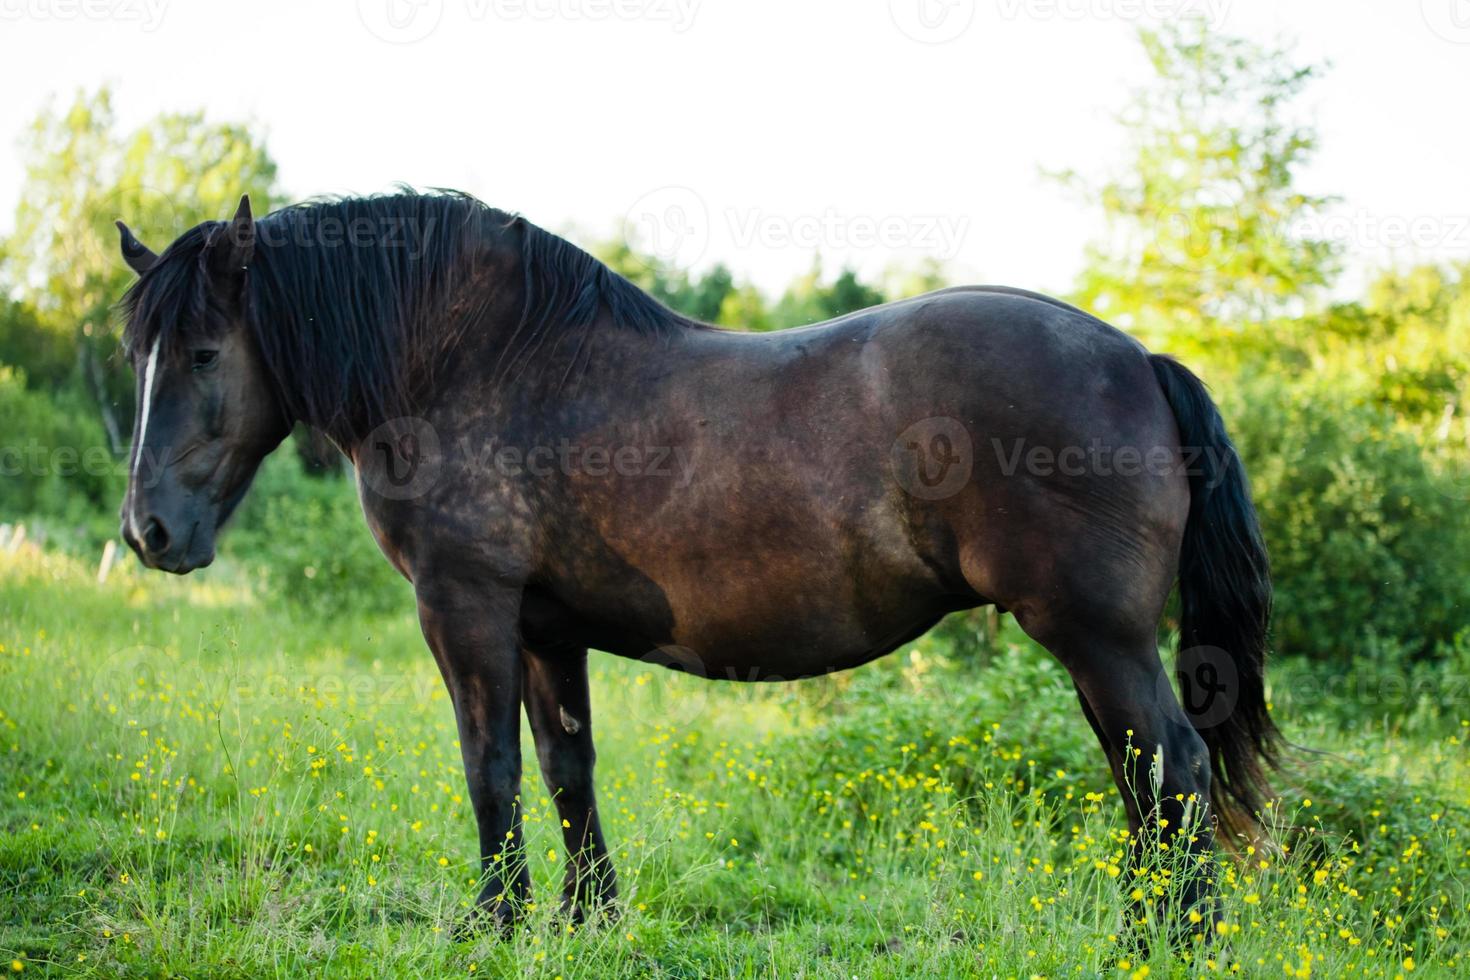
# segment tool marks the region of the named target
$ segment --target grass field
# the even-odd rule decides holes
[[[1416,680],[1354,673],[1359,697],[1332,686],[1348,674],[1287,662],[1275,674],[1275,709],[1292,739],[1335,754],[1305,757],[1272,813],[1281,845],[1222,863],[1225,922],[1214,939],[1141,959],[1120,938],[1128,894],[1160,886],[1126,866],[1121,803],[1061,670],[1016,635],[984,664],[941,634],[849,675],[782,686],[715,685],[599,655],[593,659],[600,798],[623,889],[620,918],[574,929],[553,915],[560,881],[560,833],[525,734],[527,838],[539,904],[512,938],[453,942],[448,932],[476,892],[476,846],[450,709],[405,597],[402,615],[318,620],[263,605],[228,567],[180,581],[121,567],[103,586],[76,560],[24,548],[0,561],[0,964],[19,972],[204,976],[325,975],[740,976],[1160,976],[1234,972],[1247,976],[1458,975],[1467,967],[1470,772],[1464,692]]]

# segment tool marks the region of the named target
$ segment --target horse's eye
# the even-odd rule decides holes
[[[218,351],[201,349],[193,351],[192,358],[192,370],[196,372],[211,370],[217,363]]]

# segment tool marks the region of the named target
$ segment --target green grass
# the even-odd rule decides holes
[[[451,941],[448,931],[476,893],[475,841],[450,708],[406,600],[402,615],[321,619],[264,605],[229,568],[181,581],[122,567],[103,586],[75,559],[23,549],[0,563],[0,967],[106,976],[419,975],[648,976],[1093,976],[1239,974],[1346,976],[1454,975],[1463,971],[1470,935],[1465,887],[1470,781],[1464,704],[1401,712],[1385,701],[1363,710],[1310,697],[1309,668],[1288,663],[1276,707],[1292,738],[1338,754],[1307,758],[1272,812],[1284,847],[1222,863],[1225,935],[1141,961],[1121,940],[1126,892],[1160,884],[1127,868],[1121,805],[1063,673],[1042,653],[1006,633],[1005,650],[982,668],[939,634],[858,672],[789,686],[722,686],[597,655],[593,675],[600,797],[624,896],[619,920],[572,930],[554,916],[562,856],[558,822],[538,779],[527,733],[524,809],[538,905],[510,940]]]

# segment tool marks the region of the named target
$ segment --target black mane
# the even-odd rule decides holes
[[[514,214],[494,209],[461,192],[403,192],[388,195],[317,200],[277,210],[256,222],[256,250],[247,273],[246,318],[285,407],[296,418],[349,446],[387,419],[414,413],[415,403],[466,332],[482,324],[495,284],[484,281],[486,249],[505,242],[520,250],[525,304],[498,357],[502,375],[526,368],[551,338],[572,336],[571,372],[591,346],[581,343],[604,308],[617,327],[657,336],[697,324],[676,314],[586,252]],[[208,221],[182,234],[123,297],[124,348],[130,357],[159,343],[166,350],[190,336],[205,336],[225,325],[212,297],[203,261],[210,236],[225,223]]]

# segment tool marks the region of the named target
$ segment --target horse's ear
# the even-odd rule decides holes
[[[253,219],[248,194],[241,198],[237,212],[231,221],[217,228],[209,238],[206,248],[207,260],[211,271],[219,275],[231,278],[240,276],[249,264],[254,252],[255,238],[255,224]]]
[[[126,263],[140,276],[146,272],[156,263],[158,256],[151,250],[137,239],[123,221],[119,219],[114,222],[119,231],[122,255]]]

